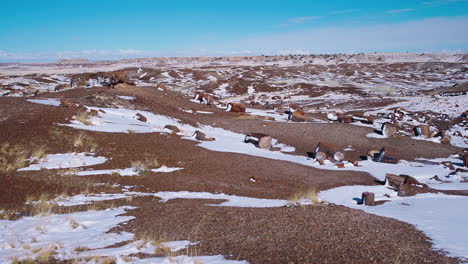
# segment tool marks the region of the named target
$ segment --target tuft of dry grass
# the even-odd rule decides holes
[[[42,145],[38,147],[32,152],[31,156],[34,160],[38,160],[44,158],[46,156],[47,148],[45,145]]]
[[[77,246],[79,247],[75,247],[74,250],[74,251],[79,253],[80,252],[88,251],[91,249],[87,247]]]
[[[29,258],[21,259],[21,261],[18,257],[14,256],[16,257],[12,257],[11,262],[13,264],[31,264],[35,263],[35,260],[31,259],[33,258]]]
[[[79,112],[75,114],[75,119],[83,124],[89,126],[93,124],[89,121],[90,115],[90,113],[86,111],[79,111]]]
[[[160,165],[158,160],[156,159],[145,159],[147,160],[132,161],[131,164],[132,169],[139,175],[141,176],[145,174],[150,171],[151,168],[158,168]]]
[[[288,203],[291,204],[297,204],[301,202],[305,202],[310,201],[311,205],[316,205],[322,203],[322,202],[318,196],[318,193],[316,187],[312,187],[312,188],[305,190],[299,191],[295,193],[288,199]]]
[[[90,136],[83,132],[79,133],[74,139],[73,143],[74,147],[78,148],[84,151],[94,152],[97,150],[98,146],[93,137]]]
[[[4,172],[13,171],[17,169],[25,167],[28,163],[28,159],[30,151],[24,147],[20,145],[11,145],[8,143],[4,143],[0,148],[0,172]]]

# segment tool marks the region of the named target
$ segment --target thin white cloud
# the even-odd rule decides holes
[[[391,14],[398,13],[402,13],[414,11],[414,9],[410,8],[404,8],[406,9],[401,9],[389,10],[386,12]]]
[[[306,22],[307,21],[321,18],[321,16],[303,16],[305,17],[301,17],[291,18],[288,20],[288,22],[294,24],[301,24]]]
[[[40,52],[11,52],[4,50],[0,50],[0,61],[52,61],[60,59],[85,58],[92,60],[101,60],[143,57],[170,56],[234,56],[247,55],[304,54],[379,52],[424,52],[459,51],[468,52],[468,34],[459,34],[468,28],[468,15],[463,17],[441,18],[434,18],[398,23],[362,26],[318,27],[291,32],[274,34],[258,35],[221,42],[211,45],[207,44],[190,49],[182,50],[146,51],[135,49],[126,49],[104,50],[93,49],[77,51],[64,51],[48,53]]]
[[[144,51],[135,49],[124,49],[106,50],[91,49],[87,50],[69,51],[45,52],[9,52],[0,50],[0,60],[6,61],[11,60],[45,60],[72,59],[76,58],[99,59],[117,59],[133,57],[138,56],[136,55],[143,56],[147,54]]]
[[[346,10],[341,10],[329,12],[328,14],[333,15],[341,14],[350,13],[361,11],[358,9],[348,9]]]
[[[468,16],[463,17],[443,18],[435,18],[418,20],[400,23],[360,26],[344,26],[315,28],[292,32],[254,36],[223,44],[218,43],[226,49],[230,48],[256,50],[265,54],[279,50],[306,50],[316,53],[339,53],[362,52],[403,52],[407,51],[422,52],[461,49],[468,52],[468,34],[459,34],[468,28]]]
[[[433,1],[430,1],[424,2],[421,4],[428,5],[443,5],[452,3],[463,2],[468,2],[468,0],[437,0]]]

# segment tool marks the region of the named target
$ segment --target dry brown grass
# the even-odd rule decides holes
[[[94,138],[90,136],[83,132],[80,132],[74,139],[73,143],[74,147],[79,149],[83,151],[90,152],[94,152],[97,150],[98,146],[98,144],[96,143]]]
[[[316,187],[312,187],[312,188],[306,190],[302,190],[295,193],[288,199],[288,203],[291,204],[296,204],[300,201],[308,200],[314,205],[316,205],[322,203],[322,202],[318,196],[318,193]]]
[[[21,168],[25,167],[28,163],[28,159],[30,151],[23,146],[19,145],[11,145],[8,143],[4,143],[0,148],[0,172],[6,172],[15,170]]]
[[[38,160],[44,158],[46,156],[47,148],[45,145],[42,145],[38,147],[32,152],[31,156],[34,160]]]
[[[88,251],[91,249],[87,247],[77,246],[79,247],[75,247],[74,250],[76,252],[81,252]]]
[[[158,168],[160,165],[158,160],[156,159],[145,159],[147,160],[132,161],[131,164],[132,169],[139,175],[143,175],[147,173],[153,168]]]
[[[90,115],[90,113],[86,111],[80,111],[75,115],[75,119],[83,124],[89,126],[93,124],[89,121]]]

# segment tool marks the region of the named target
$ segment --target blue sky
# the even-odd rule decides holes
[[[253,54],[314,53],[389,52],[423,52],[468,51],[468,0],[374,1],[363,0],[359,1],[341,0],[315,1],[265,1],[261,0],[213,1],[154,1],[145,0],[123,1],[97,1],[81,0],[35,1],[6,1],[2,4],[0,30],[0,61],[36,61],[78,57],[93,59],[115,59],[131,57],[160,56],[246,55]]]

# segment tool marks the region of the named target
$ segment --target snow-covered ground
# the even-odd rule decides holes
[[[298,156],[276,151],[264,150],[249,144],[243,143],[244,135],[216,127],[200,125],[198,129],[173,118],[148,112],[125,109],[118,109],[87,107],[98,111],[99,115],[90,118],[91,125],[86,125],[72,119],[71,124],[62,124],[79,129],[115,133],[125,133],[131,131],[138,133],[167,133],[163,126],[172,125],[179,127],[182,131],[179,135],[185,140],[196,140],[191,136],[197,129],[216,140],[212,141],[199,141],[198,146],[214,151],[238,153],[242,154],[292,162],[324,170],[343,170],[367,172],[378,179],[383,180],[386,173],[410,175],[433,188],[446,189],[468,190],[468,183],[465,174],[450,175],[450,170],[438,163],[442,161],[452,161],[456,169],[461,166],[460,161],[455,156],[431,160],[423,160],[414,162],[402,161],[397,164],[378,163],[368,160],[359,162],[358,166],[345,162],[345,168],[339,168],[330,162],[320,165],[313,159],[303,156]],[[446,250],[452,255],[466,257],[468,256],[466,249],[468,235],[464,231],[456,232],[467,221],[465,213],[460,214],[460,210],[468,200],[463,196],[452,196],[440,194],[422,194],[411,197],[396,197],[395,192],[383,186],[347,186],[321,192],[320,198],[326,201],[361,209],[377,214],[398,219],[415,225],[434,240],[435,247]],[[194,199],[220,199],[225,201],[217,206],[277,207],[287,205],[287,200],[273,200],[242,197],[220,194],[181,192],[140,193],[124,192],[123,194],[103,195],[97,199],[125,198],[129,195],[153,196],[161,198],[162,202],[177,198]],[[364,191],[374,191],[377,195],[377,199],[383,199],[386,193],[389,197],[389,202],[374,207],[358,206],[353,198],[358,197]],[[147,117],[147,122],[141,122],[136,119],[137,112]],[[437,182],[432,179],[436,174],[444,182]],[[76,197],[84,202],[90,202],[84,197]],[[43,102],[50,104],[50,100]],[[69,202],[74,203],[73,198]]]
[[[140,258],[129,255],[140,253],[154,254],[158,248],[172,252],[184,251],[188,247],[198,244],[187,240],[162,242],[137,240],[134,234],[127,232],[108,232],[113,228],[123,224],[134,218],[133,216],[122,216],[133,207],[118,207],[116,208],[97,211],[89,211],[55,215],[24,217],[14,221],[0,220],[0,262],[5,264],[25,260],[36,260],[44,262],[49,261],[52,256],[59,260],[77,261],[79,263],[93,263],[98,262],[108,256],[117,263],[158,263],[201,263],[224,263],[231,264],[248,262],[227,260],[222,255],[208,256],[191,256],[183,255],[172,257],[160,257]],[[109,247],[119,243],[124,244],[118,247]]]
[[[410,197],[398,197],[394,191],[384,186],[344,186],[320,192],[319,197],[328,202],[346,206],[355,209],[359,209],[372,214],[393,218],[405,222],[410,223],[430,237],[435,249],[441,249],[446,251],[452,256],[468,258],[468,229],[465,227],[468,220],[468,210],[464,210],[468,203],[468,196],[463,196],[447,195],[439,193],[425,193]],[[389,201],[381,205],[371,206],[358,205],[356,201],[360,199],[363,192],[374,192],[376,201],[383,200]]]

